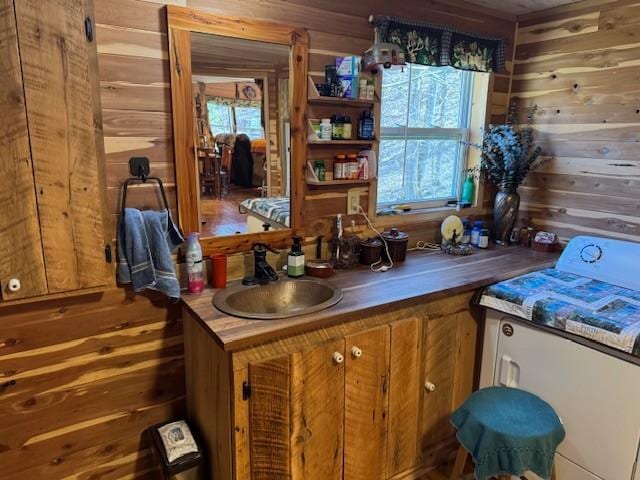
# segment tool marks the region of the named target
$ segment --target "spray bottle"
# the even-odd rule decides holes
[[[199,233],[195,232],[188,235],[187,244],[185,255],[186,259],[188,281],[188,289],[189,293],[201,294],[204,289],[204,280],[203,261],[202,250],[199,241]]]

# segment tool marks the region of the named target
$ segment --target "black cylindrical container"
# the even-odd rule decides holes
[[[386,231],[381,234],[387,243],[392,262],[401,262],[405,261],[408,247],[408,235],[405,233],[400,231],[396,228],[391,228],[390,231]],[[387,258],[386,252],[383,247],[383,256]]]
[[[371,265],[379,261],[381,257],[382,251],[382,243],[379,239],[375,238],[371,238],[360,241],[360,253],[359,260],[361,264],[366,265]]]

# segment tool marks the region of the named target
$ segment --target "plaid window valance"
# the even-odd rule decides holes
[[[434,66],[451,66],[458,69],[485,72],[501,72],[505,70],[504,42],[503,38],[481,36],[476,34],[462,32],[450,27],[390,17],[376,17],[375,22],[383,42],[393,43],[403,48],[406,62]]]

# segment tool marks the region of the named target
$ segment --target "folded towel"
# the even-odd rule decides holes
[[[168,210],[158,211],[147,210],[143,211],[131,208],[125,208],[120,217],[118,231],[118,257],[117,278],[120,283],[131,283],[136,293],[148,289],[159,291],[173,299],[180,299],[180,286],[175,272],[175,268],[171,254],[182,244],[184,240],[180,231],[174,224]]]

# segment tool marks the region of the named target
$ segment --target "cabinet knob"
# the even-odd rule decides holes
[[[361,357],[363,353],[361,349],[356,346],[353,346],[351,350],[351,353],[354,358],[359,358]]]
[[[7,288],[9,292],[18,292],[21,288],[21,284],[20,280],[16,278],[13,278],[9,280],[7,284]]]
[[[435,391],[436,388],[435,384],[432,383],[428,381],[426,381],[425,384],[425,388],[428,392],[432,392]]]
[[[332,357],[334,362],[337,364],[342,364],[344,361],[344,356],[339,352],[334,352]]]

